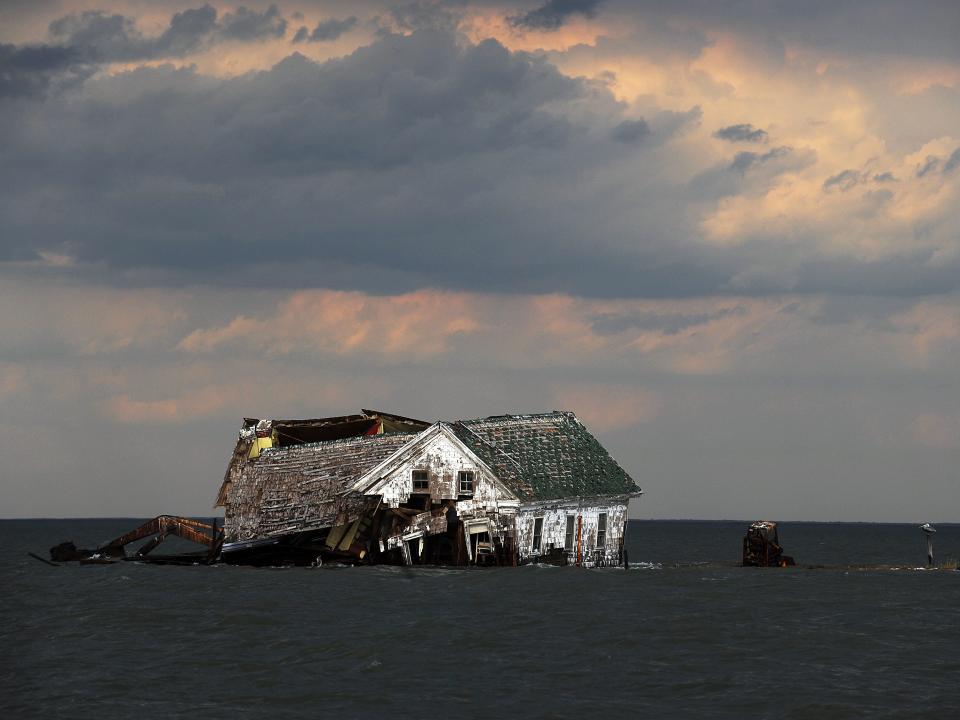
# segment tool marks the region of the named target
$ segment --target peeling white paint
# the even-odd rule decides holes
[[[516,516],[517,551],[521,562],[532,562],[556,549],[562,549],[569,564],[577,563],[578,541],[579,536],[580,561],[584,566],[617,565],[622,562],[622,547],[625,531],[629,497],[619,496],[608,498],[567,499],[550,502],[524,503]],[[597,542],[600,513],[607,513],[605,542],[601,545]],[[534,531],[536,518],[543,518],[539,551],[534,549]],[[573,538],[567,538],[567,516],[573,517]]]

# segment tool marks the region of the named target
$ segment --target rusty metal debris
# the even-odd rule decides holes
[[[131,531],[91,549],[77,548],[73,542],[64,542],[50,549],[51,560],[62,562],[78,561],[82,564],[108,564],[125,560],[131,560],[161,564],[209,564],[217,561],[223,542],[223,531],[216,523],[210,524],[189,518],[169,515],[160,515],[144,523]],[[206,551],[159,555],[150,555],[167,537],[172,535],[206,547]],[[127,555],[126,546],[144,538],[151,538],[131,555]]]
[[[795,565],[793,558],[789,556],[783,555],[783,548],[779,545],[777,523],[769,521],[756,521],[750,525],[743,540],[742,567],[786,567]]]

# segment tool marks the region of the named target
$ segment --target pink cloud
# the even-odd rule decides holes
[[[632,426],[654,419],[661,411],[662,401],[658,394],[643,388],[618,385],[583,384],[555,388],[554,395],[558,408],[574,411],[585,424],[600,431],[607,431],[619,428]]]
[[[125,393],[112,397],[104,403],[104,410],[108,417],[117,422],[126,423],[170,423],[210,416],[222,407],[228,397],[227,388],[209,387],[195,391],[191,391],[177,397],[152,400],[145,400],[134,398]]]
[[[747,355],[762,356],[778,342],[789,319],[780,312],[789,301],[736,298],[681,300],[592,300],[557,294],[530,296],[499,296],[426,290],[396,296],[372,296],[361,293],[313,290],[294,293],[261,315],[240,314],[222,325],[195,329],[179,340],[178,349],[198,355],[225,349],[276,356],[301,352],[344,356],[371,355],[384,359],[429,358],[459,353],[509,366],[566,366],[634,364],[639,361],[672,372],[687,374],[723,373]]]
[[[447,352],[454,338],[475,333],[482,327],[471,295],[425,290],[403,295],[382,297],[355,292],[311,290],[297,292],[281,303],[272,314],[257,319],[241,314],[222,327],[194,330],[180,341],[179,349],[196,353],[210,352],[225,345],[247,346],[275,354],[287,354],[298,351],[318,351],[338,354],[367,353],[382,355],[401,354],[414,357],[426,357]]]

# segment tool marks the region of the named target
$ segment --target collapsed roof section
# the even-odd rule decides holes
[[[225,506],[231,485],[240,475],[249,460],[259,457],[261,450],[270,447],[283,447],[376,435],[404,433],[418,433],[430,427],[431,423],[375,410],[362,409],[360,414],[300,420],[277,420],[245,418],[232,456],[215,503],[215,507]]]
[[[341,493],[357,478],[392,456],[418,435],[413,433],[388,433],[288,446],[262,454],[255,462],[249,465],[243,479],[224,499],[231,527],[240,529],[242,540],[336,525],[363,513],[368,499],[359,495],[344,497]]]
[[[274,445],[281,447],[292,445],[371,435],[404,432],[420,432],[431,425],[427,422],[374,410],[363,409],[360,414],[323,418],[296,420],[271,420],[272,427],[277,436]],[[254,428],[263,420],[252,418],[244,418],[244,428]]]

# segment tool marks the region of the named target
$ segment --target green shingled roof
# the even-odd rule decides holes
[[[572,412],[553,412],[544,414],[495,416],[481,419],[459,421],[449,424],[455,434],[497,474],[500,479],[523,500],[547,500],[583,496],[619,495],[638,492],[636,484]]]

